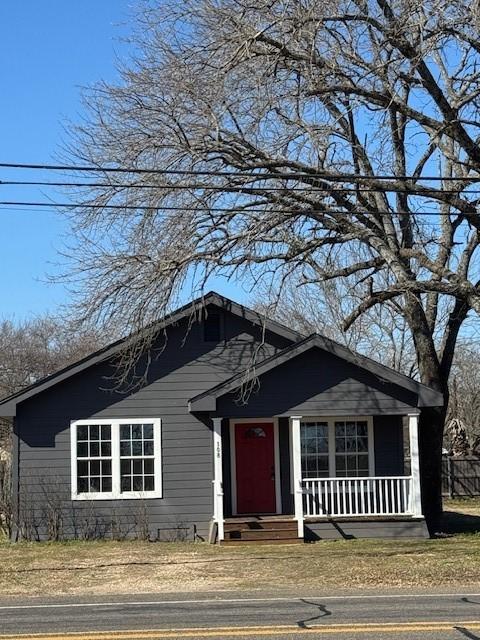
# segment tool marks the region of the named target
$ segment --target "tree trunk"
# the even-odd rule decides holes
[[[443,434],[446,415],[446,406],[442,407],[423,409],[419,420],[419,442],[422,495],[422,507],[430,535],[433,535],[441,529],[442,503],[442,458]]]
[[[422,409],[419,424],[419,447],[422,494],[422,505],[428,528],[431,535],[439,531],[442,515],[442,506],[441,483],[443,435],[448,403],[448,377],[449,371],[442,371],[435,345],[431,328],[428,323],[419,297],[407,295],[405,308],[416,351],[417,362],[422,383],[442,393],[444,398],[444,407]]]

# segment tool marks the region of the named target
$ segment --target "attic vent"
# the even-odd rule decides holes
[[[205,318],[203,323],[204,329],[204,342],[219,342],[221,339],[221,318],[220,314],[216,313],[209,313]]]

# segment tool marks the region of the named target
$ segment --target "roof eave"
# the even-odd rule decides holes
[[[348,351],[345,347],[336,343],[326,340],[321,336],[313,334],[300,342],[292,345],[261,363],[251,372],[243,372],[234,376],[222,383],[193,398],[189,402],[189,410],[193,412],[208,411],[212,412],[216,410],[216,399],[239,388],[242,384],[262,375],[291,359],[315,347],[328,352],[359,367],[369,371],[379,378],[387,380],[391,383],[415,394],[417,399],[416,406],[420,408],[433,407],[442,407],[444,403],[443,395],[439,392],[413,380],[370,359]]]
[[[19,392],[5,398],[0,403],[0,417],[11,417],[16,415],[16,405],[87,369],[111,358],[120,352],[128,342],[138,339],[138,336],[132,335],[104,347],[79,361],[68,366],[52,374]],[[186,317],[188,313],[193,313],[209,304],[213,304],[225,310],[229,311],[254,323],[263,322],[267,330],[293,342],[298,341],[302,336],[297,332],[276,322],[264,317],[260,314],[212,291],[167,315],[155,325],[155,329],[159,331]]]

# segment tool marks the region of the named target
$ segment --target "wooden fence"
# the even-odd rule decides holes
[[[480,496],[480,458],[472,456],[454,458],[449,456],[444,456],[442,462],[442,492],[444,496],[454,497],[471,496]]]

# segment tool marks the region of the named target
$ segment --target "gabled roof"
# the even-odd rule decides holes
[[[227,380],[196,396],[189,401],[189,408],[190,412],[215,411],[217,398],[237,389],[249,381],[270,371],[280,365],[313,348],[318,348],[334,355],[371,373],[377,377],[412,392],[417,395],[417,407],[436,406],[443,406],[443,398],[442,394],[408,377],[367,357],[353,352],[336,342],[317,334],[312,335],[298,342],[287,347],[281,351],[257,364],[251,369],[238,373]]]
[[[207,305],[213,305],[256,324],[263,326],[269,331],[293,342],[303,339],[301,334],[273,320],[266,318],[262,314],[241,305],[215,292],[211,291],[167,315],[161,320],[150,326],[145,330],[117,341],[66,367],[40,380],[20,391],[7,397],[0,401],[0,417],[11,417],[16,415],[16,406],[20,403],[73,376],[101,362],[108,360],[122,351],[130,341],[140,340],[146,331],[159,331],[187,317],[197,314]]]

